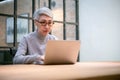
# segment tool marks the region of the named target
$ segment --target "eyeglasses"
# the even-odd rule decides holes
[[[41,21],[35,20],[39,23],[40,23],[41,26],[47,26],[45,25],[51,26],[55,23],[52,21],[47,22],[45,21]]]

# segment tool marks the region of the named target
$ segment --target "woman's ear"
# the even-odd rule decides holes
[[[34,23],[37,27],[37,22],[38,21],[34,20]]]
[[[36,24],[36,20],[34,20],[35,25]]]
[[[38,24],[36,20],[34,20],[35,29],[36,27],[37,29]]]

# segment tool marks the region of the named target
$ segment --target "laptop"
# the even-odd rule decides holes
[[[67,40],[50,40],[47,42],[45,56],[44,64],[73,64],[77,62],[78,55],[80,48],[80,41],[74,40],[75,41]]]

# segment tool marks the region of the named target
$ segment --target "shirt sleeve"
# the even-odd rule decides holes
[[[26,39],[25,38],[24,36],[23,38],[19,44],[18,47],[17,51],[13,59],[13,64],[22,64],[29,63],[27,64],[32,63],[35,61],[37,57],[38,57],[40,56],[36,54],[32,55],[26,55],[28,46],[27,43]]]
[[[54,40],[58,40],[58,37],[57,37],[53,35],[52,35],[54,39]]]

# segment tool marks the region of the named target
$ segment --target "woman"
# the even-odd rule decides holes
[[[50,35],[49,33],[52,29],[54,23],[53,20],[53,15],[52,11],[48,8],[46,7],[42,7],[44,8],[41,8],[35,11],[34,16],[34,22],[37,28],[37,30],[26,35],[25,35],[19,44],[18,49],[14,57],[13,62],[15,64],[32,64],[30,63],[37,64],[43,64],[44,62],[44,55],[47,41],[50,40],[57,40],[57,39],[54,35]]]

